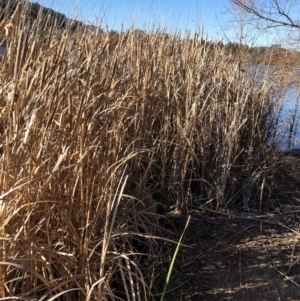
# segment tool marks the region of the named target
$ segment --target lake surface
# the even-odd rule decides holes
[[[290,86],[287,90],[283,99],[282,106],[279,105],[279,110],[281,106],[281,112],[280,110],[279,114],[279,121],[276,138],[280,143],[280,147],[282,150],[300,148],[300,103],[299,86],[293,85],[295,86]]]
[[[0,55],[4,53],[6,49],[6,46],[2,45],[0,45]]]
[[[273,136],[270,140],[270,144],[273,138],[278,143],[280,150],[286,150],[300,148],[300,70],[295,70],[299,75],[299,85],[294,85],[288,86],[282,94],[276,94],[276,92],[272,95],[270,95],[275,102],[274,112],[274,116],[277,121],[277,125],[274,130],[275,134]],[[276,69],[273,67],[268,67],[257,65],[251,65],[249,69],[248,65],[248,72],[249,76],[258,80],[258,82],[262,81],[265,76],[272,78],[272,74]],[[275,83],[274,86],[276,88]]]

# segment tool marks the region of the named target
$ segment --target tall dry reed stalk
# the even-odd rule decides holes
[[[156,209],[158,202],[170,208],[174,205],[180,210],[187,210],[187,206],[208,203],[219,209],[239,203],[246,207],[261,194],[262,181],[268,176],[266,153],[268,126],[266,122],[272,107],[266,85],[258,87],[252,79],[239,72],[220,47],[195,35],[182,38],[179,33],[168,35],[160,30],[146,33],[132,29],[114,36],[92,27],[58,29],[40,17],[33,22],[28,22],[28,6],[20,4],[15,13],[18,17],[5,19],[1,25],[5,30],[7,53],[1,64],[0,81],[2,92],[0,96],[1,114],[0,134],[1,244],[1,279],[3,284],[0,297],[30,297],[44,300],[147,300],[151,267],[145,270],[139,263],[141,252],[149,256],[157,253],[158,245],[154,239],[159,230]]]

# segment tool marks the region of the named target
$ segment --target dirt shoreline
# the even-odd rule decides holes
[[[300,187],[300,149],[283,152],[278,163],[278,170],[283,173],[283,177],[286,181],[284,194],[285,202],[281,201],[280,197],[276,200],[265,200],[263,213],[258,211],[226,213],[218,214],[203,210],[190,211],[192,218],[184,239],[183,243],[191,248],[181,248],[173,272],[171,284],[166,300],[215,301],[225,300],[238,301],[300,301],[300,192],[297,187]],[[187,219],[181,217],[178,221],[177,237],[179,237]],[[290,195],[289,200],[285,195]]]

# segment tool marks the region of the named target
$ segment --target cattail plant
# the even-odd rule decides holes
[[[32,22],[28,22],[30,8],[22,2],[14,12],[18,17],[5,20],[7,53],[1,65],[0,173],[1,207],[1,297],[29,297],[51,300],[149,300],[150,268],[141,264],[143,256],[157,255],[159,248],[158,238],[163,236],[163,230],[158,225],[156,205],[160,202],[168,211],[174,207],[184,214],[190,206],[209,205],[216,209],[237,205],[247,208],[261,195],[271,191],[263,182],[268,176],[268,158],[266,149],[272,101],[268,93],[268,84],[257,85],[254,79],[239,71],[220,46],[195,35],[168,34],[159,28],[148,33],[132,29],[113,36],[107,31],[85,26],[74,28],[71,23],[65,28],[56,27],[51,18],[41,18],[42,14]]]

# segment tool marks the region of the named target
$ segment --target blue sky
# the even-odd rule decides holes
[[[39,3],[65,14],[66,16],[94,24],[102,20],[101,26],[108,25],[109,29],[119,30],[122,23],[127,30],[133,23],[135,28],[150,30],[159,26],[165,28],[167,32],[172,33],[176,29],[182,32],[186,30],[202,32],[202,27],[210,40],[222,40],[226,41],[225,33],[231,41],[238,41],[238,30],[227,30],[230,26],[229,22],[233,15],[225,12],[229,4],[229,0],[102,0],[30,0],[34,2],[38,1]],[[269,44],[270,42],[261,37],[257,40],[262,44]]]

